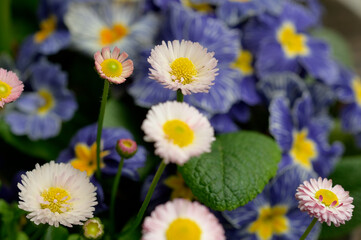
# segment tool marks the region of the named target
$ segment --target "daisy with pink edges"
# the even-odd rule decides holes
[[[99,74],[102,78],[107,80],[112,83],[116,84],[120,84],[124,82],[133,72],[134,67],[133,65],[133,61],[129,59],[127,61],[128,54],[125,52],[120,53],[120,48],[115,47],[111,53],[110,47],[102,48],[101,52],[99,51],[94,54],[95,64],[96,69]]]
[[[164,204],[157,206],[150,216],[145,218],[143,225],[142,236],[141,240],[220,240],[224,240],[226,239],[224,230],[216,217],[204,206],[197,202],[193,202],[183,199],[175,199]]]
[[[15,73],[11,71],[8,71],[4,69],[0,68],[0,107],[3,108],[6,103],[9,103],[15,101],[20,96],[23,91],[24,86]]]
[[[329,227],[333,223],[337,227],[351,219],[354,206],[352,204],[353,198],[349,196],[349,192],[344,190],[342,186],[338,185],[332,187],[332,181],[325,178],[323,180],[320,176],[318,180],[314,179],[310,179],[310,181],[306,181],[297,188],[296,198],[299,202],[299,207],[301,211],[306,211],[311,217],[315,217],[320,223],[326,222]]]

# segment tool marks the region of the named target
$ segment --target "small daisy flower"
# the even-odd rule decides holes
[[[95,64],[96,69],[100,76],[105,79],[113,83],[118,84],[123,83],[126,79],[128,77],[132,74],[134,68],[133,65],[133,61],[129,59],[125,61],[128,55],[125,51],[120,54],[120,48],[115,47],[113,51],[111,52],[109,47],[104,47],[106,48],[102,48],[101,52],[99,51],[94,54]]]
[[[72,225],[83,225],[82,221],[86,220],[93,217],[94,206],[97,205],[96,196],[96,187],[91,183],[85,173],[73,168],[70,164],[56,163],[52,161],[41,166],[37,163],[35,169],[22,175],[22,179],[18,186],[20,190],[19,197],[19,208],[24,210],[30,212],[27,217],[36,224],[44,223],[57,227],[61,224],[68,227],[72,227]]]
[[[116,148],[117,151],[120,156],[125,158],[127,159],[135,155],[137,151],[137,146],[136,142],[131,139],[121,139],[117,141]]]
[[[151,216],[145,218],[143,225],[143,233],[142,240],[167,240],[184,239],[193,240],[197,239],[202,240],[226,240],[224,230],[218,221],[218,219],[204,206],[197,202],[193,202],[183,199],[175,199],[157,207],[151,214]]]
[[[150,78],[154,79],[162,84],[167,88],[174,90],[180,89],[184,95],[201,92],[208,92],[217,74],[217,60],[213,57],[215,52],[207,52],[207,49],[202,47],[198,42],[194,43],[194,42],[182,40],[181,42],[175,40],[172,42],[168,41],[168,46],[163,40],[162,45],[158,45],[152,50],[148,61],[151,65],[150,72]]]
[[[205,117],[195,108],[185,103],[173,101],[159,104],[150,109],[142,125],[142,128],[145,133],[144,141],[155,142],[155,153],[161,157],[162,157],[165,163],[172,162],[181,165],[188,161],[190,157],[197,156],[205,152],[210,152],[211,143],[215,140],[214,135],[214,131],[206,117]]]
[[[104,233],[104,226],[99,218],[93,218],[86,221],[83,226],[84,236],[88,239],[99,239]]]
[[[19,80],[17,76],[14,72],[5,70],[5,69],[0,68],[0,105],[1,109],[5,104],[5,103],[9,103],[16,100],[20,96],[22,92],[24,87],[23,83]]]
[[[318,180],[314,179],[310,179],[310,181],[306,181],[297,188],[296,199],[299,200],[299,207],[301,211],[306,211],[309,215],[318,219],[318,221],[322,223],[325,222],[330,226],[332,222],[337,227],[351,219],[354,206],[353,204],[352,206],[353,198],[349,196],[349,192],[344,190],[341,185],[337,185],[332,188],[332,180],[327,180],[329,179],[319,177]]]

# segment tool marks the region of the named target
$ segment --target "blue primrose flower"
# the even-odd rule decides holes
[[[302,6],[295,4],[287,3],[279,17],[275,17],[268,15],[262,15],[246,24],[244,31],[244,43],[247,48],[256,54],[256,68],[257,72],[261,77],[267,74],[276,72],[289,71],[301,74],[305,71],[312,77],[320,80],[328,84],[332,84],[336,82],[338,75],[338,69],[336,64],[331,57],[329,46],[323,41],[312,37],[305,33],[308,28],[316,24],[316,19],[310,12],[305,10]]]
[[[319,117],[312,116],[312,107],[311,98],[306,92],[303,96],[295,100],[293,107],[290,106],[290,101],[283,96],[276,97],[271,103],[269,108],[270,114],[270,133],[274,136],[282,151],[282,159],[280,163],[280,169],[288,165],[295,164],[309,171],[314,171],[322,177],[327,177],[332,170],[336,161],[341,155],[343,151],[343,146],[339,143],[328,144],[328,136],[331,126],[331,122],[329,118],[325,116]]]
[[[62,151],[57,159],[57,162],[70,162],[72,166],[82,171],[85,171],[89,177],[93,176],[97,168],[96,155],[97,143],[96,145],[97,125],[93,124],[79,130],[72,139],[68,148]],[[120,157],[116,150],[116,144],[119,139],[134,139],[130,132],[122,128],[103,128],[101,139],[101,171],[106,174],[113,175],[117,173]],[[146,159],[146,151],[144,147],[138,146],[137,153],[132,157],[124,161],[122,172],[122,176],[124,176],[135,181],[139,179],[138,169],[144,167]]]
[[[188,8],[198,12],[208,14],[212,14],[213,16],[214,6],[219,4],[224,0],[153,0],[154,4],[162,10],[166,10],[171,7],[172,7],[173,4],[178,4],[185,8]]]
[[[299,211],[298,202],[295,198],[295,193],[298,186],[304,181],[314,177],[314,174],[296,166],[290,166],[278,173],[265,188],[256,198],[247,204],[232,211],[224,211],[222,215],[226,218],[233,228],[226,227],[227,231],[227,239],[232,240],[240,239],[249,240],[292,240],[299,239],[312,220],[307,213]],[[317,239],[321,225],[318,222],[307,238],[309,240]]]
[[[61,129],[62,122],[69,120],[72,118],[77,108],[77,103],[73,94],[66,88],[67,82],[67,75],[61,71],[60,67],[52,64],[44,60],[32,66],[30,69],[31,78],[29,83],[32,91],[25,91],[15,103],[14,101],[15,109],[11,111],[5,116],[5,120],[10,126],[12,133],[16,135],[26,135],[32,140],[46,139],[57,136]]]

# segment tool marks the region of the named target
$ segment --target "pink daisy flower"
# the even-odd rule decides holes
[[[0,68],[0,105],[1,109],[5,104],[5,103],[9,103],[16,100],[20,96],[22,92],[24,87],[23,83],[19,80],[17,76],[14,72],[5,70],[5,69]]]
[[[178,239],[197,240],[226,240],[223,228],[216,217],[204,206],[197,202],[192,202],[185,199],[175,199],[157,207],[151,214],[151,216],[145,218],[143,225],[142,240],[174,240]]]
[[[121,139],[117,141],[116,148],[117,151],[120,156],[125,158],[127,159],[135,155],[137,151],[137,146],[136,142],[131,139]]]
[[[113,83],[118,84],[123,83],[126,79],[128,77],[132,74],[134,68],[133,61],[129,59],[125,61],[128,55],[125,51],[120,54],[120,48],[115,47],[113,51],[111,52],[109,47],[104,47],[106,48],[102,48],[101,52],[99,51],[94,54],[95,64],[96,69],[100,76],[105,79]]]
[[[332,222],[337,227],[351,219],[354,206],[352,204],[353,198],[349,196],[349,192],[344,190],[341,185],[337,185],[332,188],[332,181],[325,178],[323,180],[320,176],[318,180],[314,179],[310,179],[310,181],[306,181],[297,188],[296,198],[299,202],[299,207],[301,211],[306,211],[309,215],[318,219],[318,221],[322,223],[325,222],[330,226]]]

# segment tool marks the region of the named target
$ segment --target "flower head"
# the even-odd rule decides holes
[[[22,175],[22,179],[18,186],[20,190],[19,197],[19,208],[24,210],[30,212],[27,217],[36,224],[45,223],[57,227],[61,224],[65,226],[72,227],[72,225],[81,225],[83,221],[93,217],[94,206],[97,205],[96,196],[96,187],[91,183],[85,173],[82,173],[78,170],[74,168],[69,164],[57,164],[52,161],[41,166],[37,164],[34,170]]]
[[[142,128],[145,133],[145,140],[151,142],[155,142],[155,153],[164,159],[166,163],[172,162],[181,165],[188,161],[190,157],[197,156],[205,152],[209,152],[213,140],[214,142],[214,131],[206,117],[205,117],[196,109],[186,103],[182,103],[174,101],[158,104],[150,109],[142,125]]]
[[[130,139],[121,139],[117,141],[116,149],[119,155],[122,157],[127,158],[125,159],[132,157],[137,151],[137,146],[136,142]]]
[[[148,61],[151,65],[150,72],[150,77],[156,80],[162,84],[167,88],[174,90],[180,89],[184,95],[201,92],[208,92],[217,74],[217,61],[214,57],[214,52],[209,53],[206,48],[204,48],[198,43],[194,43],[190,41],[181,41],[175,40],[172,42],[168,41],[168,46],[163,40],[162,45],[157,46],[152,50]]]
[[[332,222],[337,227],[351,219],[354,206],[352,204],[353,198],[349,196],[349,192],[344,190],[341,185],[332,186],[332,180],[327,180],[329,179],[319,177],[318,180],[314,179],[310,179],[310,181],[305,181],[297,188],[296,197],[299,201],[299,207],[301,211],[306,211],[309,215],[313,217],[318,218],[318,221],[322,223],[325,222],[330,226]]]
[[[83,226],[84,236],[88,239],[99,239],[104,233],[104,226],[99,218],[93,218],[86,221]]]
[[[128,55],[125,51],[120,54],[120,48],[115,47],[112,53],[109,47],[106,47],[99,51],[94,54],[95,64],[96,69],[100,76],[105,79],[113,83],[118,84],[123,83],[126,79],[128,77],[132,74],[134,68],[133,65],[133,61],[129,59],[125,61]]]
[[[225,239],[224,231],[217,219],[206,207],[197,202],[193,202],[183,199],[175,199],[157,207],[151,214],[151,216],[146,218],[143,225],[143,233],[142,240],[157,240],[161,239],[174,240],[180,239],[195,240],[224,240]]]
[[[2,108],[5,104],[13,101],[17,99],[21,94],[23,90],[24,86],[22,82],[20,81],[15,73],[11,71],[7,71],[4,69],[0,68],[0,107]]]

